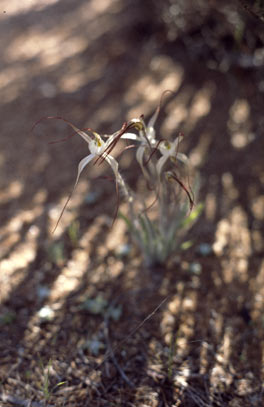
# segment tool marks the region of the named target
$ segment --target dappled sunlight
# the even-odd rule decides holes
[[[105,243],[107,251],[108,250],[109,251],[113,250],[117,250],[125,240],[124,237],[127,229],[126,226],[125,222],[121,219],[116,219],[115,223],[112,226]]]
[[[9,67],[5,69],[2,69],[0,73],[0,87],[3,91],[7,86],[11,86],[12,89],[12,84],[16,81],[21,82],[21,79],[25,85],[28,72],[27,71],[26,67],[20,66],[22,67]]]
[[[253,317],[255,321],[259,321],[260,329],[262,329],[263,321],[264,296],[264,260],[262,260],[259,270],[259,272],[255,279],[251,279],[250,283],[250,287],[255,293],[253,301],[254,301],[254,306],[252,316]],[[264,346],[264,341],[263,344]],[[263,357],[264,359],[264,354]]]
[[[181,291],[183,291],[183,287],[179,284],[178,291],[179,289],[178,295],[171,298],[168,304],[167,308],[164,312],[161,319],[161,329],[164,334],[164,338],[165,342],[169,347],[170,343],[171,345],[172,335],[175,335],[174,329],[176,321],[178,325],[178,331],[175,338],[176,343],[179,352],[178,355],[182,357],[188,352],[188,346],[189,338],[193,337],[195,330],[195,326],[196,322],[194,313],[193,312],[197,306],[197,293],[194,291],[190,291],[181,299]]]
[[[187,117],[188,111],[187,107],[183,104],[178,102],[170,103],[166,110],[168,113],[168,115],[165,120],[163,124],[163,127],[165,131],[171,132],[175,131],[175,128],[180,128],[181,123],[183,123]],[[172,107],[172,103],[174,106],[175,107]]]
[[[150,70],[149,74],[143,74],[133,87],[126,92],[124,99],[129,105],[136,104],[136,107],[129,110],[128,115],[130,117],[136,117],[141,115],[142,113],[147,114],[149,109],[150,103],[153,105],[152,110],[156,107],[161,96],[164,91],[169,90],[175,93],[179,89],[183,80],[183,69],[181,65],[176,63],[169,57],[161,55],[152,59],[150,65]]]
[[[13,216],[7,224],[0,229],[3,235],[9,232],[20,232],[24,224],[30,225],[35,223],[33,222],[42,214],[43,210],[43,204],[45,200],[46,196],[46,190],[41,190],[34,196],[33,203],[33,208],[27,209],[18,209],[16,215]]]
[[[210,376],[210,380],[212,385],[219,384],[218,380],[225,381],[229,377],[230,385],[232,381],[232,376],[226,372],[226,368],[233,368],[230,365],[230,359],[232,352],[232,345],[234,338],[235,333],[233,332],[232,325],[224,327],[223,323],[220,331],[218,335],[222,338],[218,345],[217,351],[214,355],[215,359],[215,363]],[[224,335],[222,333],[224,329]],[[218,314],[219,318],[221,316]]]
[[[14,101],[26,88],[27,79],[28,75],[27,69],[24,67],[17,67],[15,68],[11,66],[4,69],[0,73],[0,77],[1,99],[1,103],[8,103]]]
[[[216,230],[215,239],[213,246],[215,252],[219,255],[223,255],[224,253],[229,255],[224,262],[229,262],[229,256],[231,256],[231,261],[236,259],[243,258],[247,259],[251,255],[252,251],[250,237],[247,220],[247,216],[241,207],[237,206],[232,210],[227,218],[221,219],[218,223]],[[232,273],[228,275],[232,280]],[[234,271],[236,273],[235,268]]]
[[[183,130],[183,126],[186,124],[186,120],[188,116],[188,105],[189,101],[192,97],[194,90],[191,86],[187,85],[181,89],[165,107],[166,115],[163,125],[164,131],[169,131],[170,133],[175,130],[175,128],[181,131]]]
[[[40,24],[34,24],[14,39],[4,50],[2,57],[5,65],[0,74],[0,87],[2,87],[2,102],[10,102],[14,100],[26,90],[28,82],[42,74],[56,70],[61,63],[66,63],[68,70],[63,70],[55,82],[51,84],[53,91],[48,93],[47,97],[53,97],[59,92],[71,93],[78,90],[90,81],[95,81],[101,77],[105,68],[106,59],[101,59],[85,66],[81,56],[106,30],[111,28],[112,24],[111,19],[104,14],[108,8],[114,7],[115,2],[103,1],[88,2],[80,7],[76,7],[68,18],[61,18],[56,26],[44,27]],[[43,8],[52,6],[57,1],[41,2],[29,1],[20,8],[15,1],[7,7],[8,11],[6,18],[10,18],[14,15],[13,9],[19,13],[23,11],[39,12]],[[99,25],[96,19],[102,14],[103,21]],[[83,32],[79,32],[80,25],[84,25]],[[40,91],[45,84],[41,83],[39,87]],[[26,64],[31,65],[29,70]],[[45,96],[47,92],[41,92]]]
[[[16,0],[1,0],[1,7],[9,17],[10,14],[12,16],[34,10],[36,11],[40,11],[58,2],[60,0],[22,0],[24,1]]]
[[[191,164],[196,168],[198,168],[202,166],[206,160],[209,153],[210,146],[212,142],[212,135],[208,133],[202,133],[197,144],[194,148],[192,148],[190,153],[189,156]]]
[[[245,258],[249,257],[252,253],[249,228],[247,215],[243,209],[239,207],[235,207],[231,212],[229,217],[230,225],[230,238],[229,247],[231,251],[233,257],[245,257]]]
[[[223,187],[223,191],[226,199],[226,203],[229,204],[231,203],[229,202],[235,201],[239,196],[239,192],[234,182],[234,180],[233,175],[229,172],[224,172],[221,179]]]
[[[92,19],[96,17],[98,15],[108,11],[109,7],[113,7],[113,6],[117,5],[117,9],[120,9],[120,4],[117,0],[91,0],[89,3],[89,5],[85,4],[81,10],[83,12],[87,11],[87,7],[89,7],[89,11],[93,11],[89,16],[90,19]],[[115,11],[115,7],[113,11],[114,13]],[[119,7],[118,4],[118,2],[119,3]]]
[[[162,128],[166,132],[175,132],[175,129],[185,133],[187,137],[195,127],[199,121],[208,115],[211,109],[211,100],[214,96],[215,90],[215,86],[212,82],[207,82],[202,89],[196,91],[190,87],[183,88],[173,99],[166,108],[167,115]],[[191,163],[195,166],[199,167],[206,158],[206,155],[212,141],[213,134],[203,131],[200,135],[198,144],[192,149],[189,156]]]
[[[71,259],[67,262],[66,266],[61,269],[59,274],[56,280],[54,280],[53,285],[50,292],[49,301],[50,304],[56,303],[60,301],[62,305],[64,298],[75,290],[80,284],[84,276],[87,272],[87,269],[89,265],[89,252],[84,250],[77,249],[73,251]]]
[[[195,93],[193,100],[191,104],[187,120],[187,131],[191,131],[199,120],[203,117],[208,115],[211,109],[211,100],[216,92],[216,88],[214,83],[208,82],[200,90]]]
[[[251,29],[251,41],[258,43],[252,27],[243,26],[241,33],[226,30],[230,5],[226,9],[214,12],[214,6],[205,4],[202,14],[185,15],[185,6],[173,0],[164,3],[110,0],[79,0],[75,2],[59,0],[2,0],[1,29],[0,111],[2,128],[0,140],[0,302],[0,350],[3,354],[3,365],[0,369],[0,381],[6,394],[21,397],[20,404],[42,401],[43,372],[38,365],[38,360],[52,361],[50,382],[53,393],[48,402],[55,406],[70,403],[108,405],[128,402],[132,405],[173,405],[179,401],[186,405],[227,405],[231,396],[246,403],[261,397],[260,384],[264,374],[263,308],[264,300],[263,224],[264,218],[263,171],[262,100],[257,91],[263,81],[259,68],[244,69],[237,61],[241,52],[251,54],[246,39]],[[147,124],[166,89],[171,91],[163,95],[157,125],[157,139],[174,139],[181,131],[184,135],[179,151],[189,157],[190,186],[194,191],[195,208],[202,202],[205,207],[197,222],[188,232],[183,244],[166,263],[147,269],[142,255],[134,245],[125,222],[118,214],[117,210],[126,216],[129,210],[120,190],[118,197],[114,172],[105,161],[92,161],[82,173],[77,187],[73,190],[80,160],[89,154],[88,145],[62,120],[38,120],[52,116],[62,117],[80,128],[91,127],[100,134],[110,134],[120,129],[125,121],[144,115]],[[157,216],[158,208],[156,196],[138,174],[140,168],[129,142],[121,139],[110,154],[118,160],[121,175],[130,187],[146,199],[149,219]],[[84,305],[99,298],[102,308],[94,311]],[[191,183],[195,169],[198,174],[199,192]],[[175,172],[182,173],[180,163],[175,161]],[[142,203],[138,198],[136,208],[142,210]],[[72,192],[71,197],[61,217],[65,203]],[[172,209],[173,216],[178,214],[176,205]],[[57,388],[55,384],[66,381],[65,385]],[[126,375],[135,387],[130,389]],[[65,143],[48,145],[64,139]]]
[[[251,203],[251,208],[255,218],[259,221],[263,221],[264,219],[264,195],[260,195],[253,199]]]
[[[238,149],[246,147],[249,143],[253,141],[255,138],[254,134],[245,132],[234,132],[231,137],[231,142],[233,146],[234,147]]]
[[[231,143],[234,148],[239,149],[244,148],[255,139],[255,134],[251,130],[252,125],[250,118],[250,106],[247,100],[243,99],[237,99],[230,108],[230,117],[228,123],[228,127],[231,137]]]
[[[48,228],[50,233],[49,234],[49,238],[57,239],[62,236],[62,235],[74,220],[76,217],[76,215],[88,192],[89,188],[87,185],[87,181],[81,180],[80,181],[73,194],[73,189],[66,195],[62,196],[60,200],[51,206],[48,213],[49,220],[49,224]],[[70,199],[65,208],[64,207],[70,196]],[[56,231],[54,230],[56,226]]]
[[[244,99],[237,99],[230,108],[230,122],[228,123],[230,127],[231,128],[236,125],[245,124],[248,120],[250,116],[250,107],[248,101]]]
[[[207,219],[212,222],[215,220],[217,207],[217,201],[216,197],[214,193],[208,193],[206,197],[205,204],[205,210],[204,208],[205,214]]]
[[[36,254],[37,242],[37,238],[40,230],[32,226],[27,232],[24,237],[23,242],[20,241],[20,234],[14,233],[2,242],[0,243],[6,253],[8,247],[12,248],[13,244],[15,247],[9,255],[5,258],[0,260],[0,268],[1,272],[0,276],[1,294],[1,302],[4,302],[11,294],[15,287],[19,285],[23,280],[25,276],[26,267],[34,260]]]
[[[3,188],[0,192],[0,197],[1,203],[3,203],[12,199],[18,198],[21,194],[22,193],[23,185],[20,181],[16,180],[7,185],[9,186],[5,188]]]
[[[26,61],[36,57],[43,58],[43,62],[47,59],[46,65],[50,65],[49,58],[57,56],[57,62],[55,58],[52,64],[59,63],[62,57],[59,51],[59,46],[61,46],[61,42],[65,39],[65,33],[59,29],[59,26],[56,30],[48,31],[43,31],[39,28],[30,29],[26,32],[18,37],[7,49],[5,53],[5,58],[8,63],[13,63],[17,61]],[[39,69],[41,65],[38,62]]]
[[[43,67],[57,64],[68,57],[72,57],[85,49],[89,43],[95,40],[97,36],[104,32],[101,27],[97,24],[95,20],[110,7],[113,7],[114,1],[100,0],[102,1],[90,1],[73,9],[71,13],[71,17],[61,18],[55,28],[48,29],[43,29],[41,25],[31,28],[29,27],[26,32],[14,40],[5,51],[4,56],[7,62],[22,61],[38,56]],[[27,1],[32,3],[28,10],[35,11],[41,11],[36,5],[41,6],[42,2],[47,8],[59,0],[48,0],[44,2]],[[83,22],[88,23],[86,27],[87,33],[90,37],[84,37],[83,33],[78,35],[71,35],[73,30],[78,28]],[[105,18],[105,24],[108,24],[108,20]]]
[[[99,62],[90,67],[88,65],[85,70],[77,64],[73,64],[69,69],[66,75],[64,75],[59,79],[58,84],[58,90],[62,92],[69,93],[76,92],[89,81],[95,81],[100,79],[106,67],[105,68],[106,61]],[[100,111],[99,116],[103,115],[104,113]],[[108,113],[109,108],[106,112]]]
[[[97,256],[102,259],[102,264],[98,264],[99,267],[94,268],[89,276],[89,284],[96,284],[109,272],[110,279],[111,278],[118,275],[121,270],[119,262],[114,262],[108,266],[103,262],[110,250],[117,250],[124,238],[125,227],[124,222],[118,219],[112,227],[109,234],[109,229],[110,219],[107,219],[103,216],[99,216],[87,230],[80,240],[80,248],[73,250],[71,258],[61,270],[56,280],[54,280],[50,293],[49,300],[52,303],[63,302],[66,297],[77,289],[86,275],[91,263],[93,254],[91,250],[92,246],[95,246],[95,252]],[[105,243],[98,241],[97,236],[104,231],[106,238]]]

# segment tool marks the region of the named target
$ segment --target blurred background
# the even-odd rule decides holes
[[[162,2],[131,0],[1,0],[0,11],[0,108],[1,126],[0,149],[0,276],[1,320],[0,349],[3,353],[2,381],[4,391],[11,393],[19,385],[8,382],[10,365],[18,363],[15,373],[22,383],[26,372],[39,372],[35,363],[37,354],[48,360],[45,348],[48,344],[58,371],[63,370],[69,384],[75,367],[66,375],[65,365],[59,365],[58,358],[66,364],[77,358],[71,346],[78,348],[80,339],[87,341],[93,331],[100,330],[100,318],[91,316],[87,333],[80,330],[87,316],[76,311],[77,304],[103,290],[108,301],[117,295],[124,308],[119,328],[120,335],[112,341],[121,339],[130,327],[126,325],[130,317],[139,321],[156,307],[165,294],[173,295],[157,323],[156,340],[165,347],[169,345],[172,333],[181,331],[184,339],[182,357],[189,360],[185,386],[175,379],[183,401],[196,405],[191,396],[191,372],[205,375],[211,394],[232,394],[257,407],[262,400],[263,344],[264,265],[263,261],[264,179],[263,142],[264,110],[264,27],[261,3],[255,7],[242,1],[167,0]],[[203,215],[190,234],[195,243],[191,251],[175,257],[175,261],[157,287],[150,276],[141,274],[141,261],[135,248],[129,250],[130,241],[121,218],[111,227],[116,201],[113,183],[103,180],[112,171],[103,165],[86,169],[55,233],[51,233],[75,181],[78,163],[88,152],[86,143],[76,135],[57,145],[49,143],[72,135],[71,130],[60,120],[41,121],[32,131],[32,127],[41,117],[62,116],[80,128],[90,127],[102,134],[109,134],[119,129],[124,121],[143,114],[148,119],[157,107],[162,92],[168,89],[175,93],[166,98],[157,124],[158,134],[172,139],[181,131],[186,135],[180,149],[190,157],[192,165],[201,173],[201,188],[199,200],[205,204]],[[136,186],[138,167],[130,151],[122,153],[120,164],[125,178]],[[51,315],[50,325],[41,326],[39,311],[46,305]],[[195,345],[195,350],[186,344],[199,338],[210,344],[211,350]],[[150,353],[156,349],[147,336],[143,341]],[[165,385],[164,395],[172,402],[176,396]],[[206,404],[209,399],[204,393],[199,396]],[[196,264],[196,274],[190,271],[191,264]],[[37,398],[38,393],[31,389],[29,393]],[[217,389],[220,382],[225,384],[224,389]],[[183,366],[179,355],[178,370]],[[138,364],[147,366],[146,358]],[[223,395],[222,405],[229,405]],[[136,303],[136,316],[131,312]],[[143,382],[137,377],[138,388]],[[116,148],[114,156],[121,152]]]

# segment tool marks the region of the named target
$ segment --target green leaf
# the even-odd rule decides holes
[[[119,214],[118,214],[120,218],[124,220],[127,226],[130,230],[133,229],[132,223],[123,213],[119,211]]]
[[[48,250],[48,255],[50,260],[58,266],[62,265],[63,264],[65,260],[64,249],[64,244],[61,240],[60,242],[56,242],[51,245]]]
[[[200,215],[204,207],[204,205],[205,204],[202,203],[198,204],[188,217],[183,221],[182,226],[183,228],[187,227],[195,221]]]
[[[68,229],[68,234],[71,242],[74,247],[76,247],[78,244],[78,239],[79,235],[80,225],[79,221],[76,220],[72,222]]]
[[[186,241],[181,244],[181,248],[182,250],[186,250],[190,248],[193,244],[194,243],[190,240],[188,241]]]

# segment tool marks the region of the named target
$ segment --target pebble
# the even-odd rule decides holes
[[[197,254],[198,253],[203,256],[205,257],[210,255],[212,252],[212,248],[210,244],[206,243],[202,243],[198,246],[197,250]]]
[[[200,275],[202,271],[202,267],[200,263],[194,262],[190,264],[189,267],[189,271],[194,274],[199,275]]]
[[[49,305],[45,305],[45,306],[41,308],[38,312],[38,316],[43,322],[47,321],[51,321],[55,316],[55,312],[54,311]]]
[[[121,244],[116,250],[116,255],[119,257],[125,257],[129,255],[131,251],[131,245],[127,244]]]

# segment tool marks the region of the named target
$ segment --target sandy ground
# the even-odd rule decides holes
[[[263,402],[264,292],[263,232],[264,206],[263,114],[264,108],[264,25],[231,4],[216,6],[215,2],[166,2],[161,6],[152,1],[88,0],[34,1],[1,0],[0,11],[0,108],[1,126],[0,149],[0,357],[0,399],[3,405],[40,406],[45,405],[68,406],[261,406]],[[181,147],[201,177],[201,191],[197,199],[205,205],[201,218],[187,236],[194,244],[188,251],[178,251],[166,266],[149,271],[143,266],[141,253],[132,244],[123,221],[119,217],[111,228],[116,200],[113,183],[102,178],[112,173],[106,165],[90,166],[84,173],[55,233],[52,230],[75,181],[78,163],[87,153],[87,146],[77,135],[63,143],[48,144],[73,134],[61,120],[44,120],[31,131],[33,125],[42,117],[62,116],[81,128],[91,127],[101,133],[109,134],[120,128],[124,121],[143,114],[148,118],[155,109],[162,93],[167,88],[174,92],[165,102],[157,124],[159,133],[169,138],[181,131],[186,135]],[[120,157],[123,175],[132,184],[137,186],[139,170],[130,150]],[[108,309],[114,310],[112,317],[105,318]],[[121,150],[118,145],[113,154],[117,157]]]

